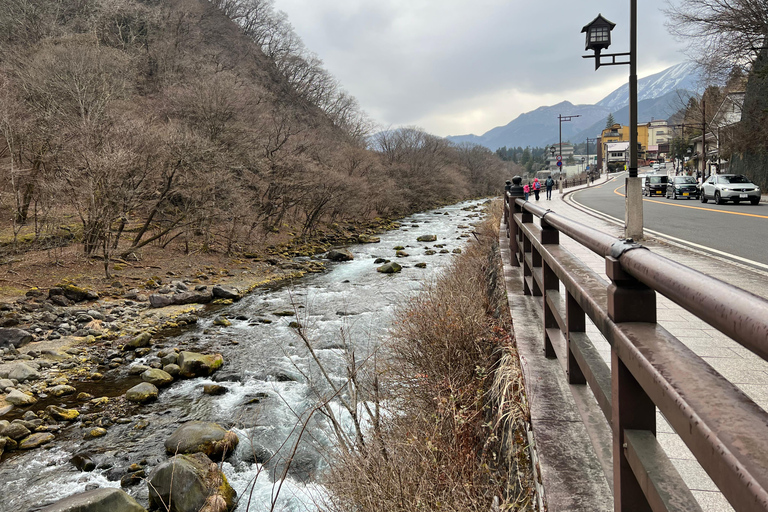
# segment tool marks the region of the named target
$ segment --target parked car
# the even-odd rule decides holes
[[[698,184],[696,178],[692,176],[675,176],[667,186],[666,192],[666,196],[676,200],[680,197],[691,198],[698,198],[699,196]]]
[[[660,168],[660,164],[658,163],[654,163],[652,166],[653,171],[655,172],[659,170]]]
[[[668,182],[668,176],[661,174],[647,174],[644,181],[643,194],[649,196],[662,196],[666,195],[667,184]]]
[[[744,175],[728,174],[722,174],[718,175],[710,175],[700,186],[700,199],[702,203],[706,203],[709,199],[713,199],[717,205],[729,201],[733,201],[736,205],[741,201],[749,201],[754,205],[759,203],[761,196],[760,188],[755,185]]]

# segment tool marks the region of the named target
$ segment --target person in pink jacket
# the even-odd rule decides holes
[[[530,191],[530,185],[527,183],[526,183],[523,188],[526,202],[527,201],[529,197]]]

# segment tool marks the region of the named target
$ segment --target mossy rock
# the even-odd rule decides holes
[[[416,241],[423,242],[433,242],[437,240],[437,239],[436,235],[431,234],[429,235],[423,235],[418,237]]]
[[[399,245],[394,247],[393,246],[393,250],[397,250],[396,251],[400,250],[404,250],[404,246]]]
[[[397,273],[401,271],[402,267],[398,263],[394,262],[389,262],[377,268],[377,272],[390,274],[393,273]]]
[[[425,268],[427,267],[427,263],[423,262],[420,262],[413,265],[417,268]]]

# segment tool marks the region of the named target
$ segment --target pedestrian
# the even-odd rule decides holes
[[[539,178],[534,178],[533,187],[534,194],[535,196],[535,200],[538,201],[540,192],[541,185],[538,179]]]
[[[552,189],[554,185],[554,180],[553,180],[551,175],[550,175],[545,182],[546,192],[546,199],[551,201],[551,197]]]
[[[527,181],[523,188],[525,199],[527,201],[529,197],[530,191],[530,187]]]

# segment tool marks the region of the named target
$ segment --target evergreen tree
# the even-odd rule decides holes
[[[616,122],[614,117],[612,113],[609,113],[608,117],[607,117],[605,129],[610,129]]]

